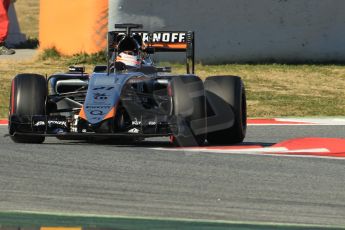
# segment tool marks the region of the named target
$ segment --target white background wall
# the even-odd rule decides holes
[[[211,0],[109,0],[109,29],[113,30],[113,24],[118,23],[143,23],[146,30],[194,30],[196,34],[196,51],[197,59],[208,63],[275,61],[285,62],[314,61],[345,61],[345,0]]]

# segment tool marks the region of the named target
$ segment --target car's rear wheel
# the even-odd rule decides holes
[[[240,77],[234,76],[214,76],[206,79],[204,86],[207,99],[208,123],[208,128],[207,139],[208,143],[213,145],[218,144],[224,145],[227,144],[232,144],[242,142],[245,137],[247,124],[246,97],[244,85]]]
[[[174,135],[170,138],[174,145],[181,146],[199,146],[204,144],[206,137],[206,103],[204,91],[203,83],[199,77],[195,76],[177,76],[172,78],[170,84],[173,101],[173,113],[175,120],[176,127],[173,128]]]
[[[46,80],[43,76],[36,74],[19,74],[12,80],[10,101],[9,112],[10,118],[14,116],[20,118],[27,117],[29,121],[31,116],[38,115],[46,116],[46,109],[47,87]],[[13,141],[19,143],[41,143],[45,140],[45,136],[40,136],[30,135],[30,124],[23,124],[23,129],[29,134],[21,135],[15,132],[22,132],[22,130],[18,130],[16,129],[22,125],[14,124],[9,118],[9,133]]]

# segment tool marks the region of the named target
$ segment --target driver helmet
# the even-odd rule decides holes
[[[119,43],[118,48],[119,53],[116,59],[117,62],[121,62],[127,66],[130,67],[139,68],[141,64],[140,51],[139,53],[140,49],[139,45],[135,39],[131,37],[123,37]]]
[[[137,52],[129,51],[124,51],[120,53],[119,53],[116,59],[117,62],[121,62],[127,66],[135,68],[139,68],[141,64],[140,58]]]

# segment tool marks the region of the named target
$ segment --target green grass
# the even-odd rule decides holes
[[[46,49],[42,52],[40,54],[38,59],[41,61],[44,61],[52,59],[59,59],[61,58],[61,54],[57,51],[55,47],[53,47],[49,49]]]
[[[106,63],[106,55],[104,51],[92,54],[83,53],[72,55],[74,56],[66,56],[62,55],[57,51],[55,47],[52,48],[48,49],[47,49],[41,52],[38,57],[38,61],[47,61],[51,60],[60,61],[61,63],[65,63],[67,65],[80,65],[84,64],[89,65],[95,65],[99,64]]]
[[[104,51],[102,52],[101,52],[93,54],[89,54],[83,53],[74,55],[66,60],[66,64],[71,65],[92,64],[91,65],[103,64],[106,63],[106,55]]]
[[[9,105],[10,89],[10,84],[7,82],[9,81],[0,81],[0,118],[3,118],[7,117]]]

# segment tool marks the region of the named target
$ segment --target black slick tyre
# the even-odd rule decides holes
[[[206,101],[205,99],[203,83],[199,77],[192,75],[187,76],[177,76],[172,78],[170,84],[172,96],[173,110],[173,114],[175,118],[176,126],[173,130],[174,134],[171,140],[175,146],[199,146],[204,144],[206,137]]]
[[[208,117],[207,122],[208,126],[207,140],[210,145],[224,145],[238,143],[242,142],[245,137],[247,124],[246,95],[244,85],[240,77],[234,76],[214,76],[206,79],[204,84],[207,101],[207,109]]]
[[[45,140],[44,136],[29,135],[30,131],[25,131],[29,134],[21,135],[12,135],[16,132],[18,132],[16,125],[11,123],[11,116],[22,117],[29,117],[35,115],[46,115],[46,109],[47,87],[46,80],[43,76],[36,74],[19,74],[12,80],[10,101],[9,112],[10,117],[9,122],[9,133],[13,141],[17,143],[41,143]],[[19,132],[23,132],[20,129]]]

